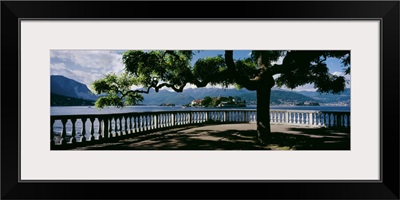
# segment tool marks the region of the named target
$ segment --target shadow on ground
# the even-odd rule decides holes
[[[189,131],[186,129],[176,129],[163,132],[150,133],[145,135],[139,135],[129,139],[126,139],[112,143],[101,144],[77,148],[74,150],[350,150],[350,135],[349,131],[323,128],[289,128],[284,132],[275,132],[271,133],[270,141],[268,145],[263,145],[257,142],[257,132],[253,130],[209,130],[205,127],[201,129],[195,128]]]

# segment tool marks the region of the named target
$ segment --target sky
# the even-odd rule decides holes
[[[122,58],[123,50],[51,50],[50,55],[50,71],[51,75],[61,75],[87,85],[90,88],[91,83],[98,79],[102,78],[105,74],[113,72],[118,74],[124,72],[124,66],[122,62]],[[338,75],[343,75],[343,69],[339,60],[337,59],[327,59],[326,62],[330,73]],[[192,62],[192,66],[197,59],[206,57],[215,56],[219,54],[224,55],[224,50],[204,50],[206,51],[195,52]],[[234,59],[240,59],[250,57],[250,50],[234,50],[233,52]],[[308,84],[294,89],[294,91],[315,91],[314,84]],[[345,77],[348,82],[350,82],[350,75],[346,75]],[[192,85],[187,85],[186,88],[196,88]],[[277,61],[278,65],[283,60],[281,59]],[[135,86],[132,88],[137,88],[141,86]],[[209,87],[219,87],[217,86],[206,86]],[[346,87],[350,87],[348,83]],[[282,89],[287,89],[284,86]]]

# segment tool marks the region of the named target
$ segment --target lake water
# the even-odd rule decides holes
[[[100,114],[123,113],[139,112],[160,111],[173,111],[196,110],[207,110],[230,109],[256,109],[256,105],[250,105],[246,107],[234,108],[211,108],[193,107],[189,107],[183,108],[180,106],[130,106],[122,108],[110,107],[102,109],[99,109],[93,106],[92,107],[84,106],[75,106],[55,107],[51,107],[51,115],[67,115],[90,114]],[[288,110],[307,110],[328,111],[350,111],[350,106],[271,106],[271,109]]]

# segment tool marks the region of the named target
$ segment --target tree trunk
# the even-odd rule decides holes
[[[257,131],[259,143],[266,144],[269,142],[271,130],[270,127],[270,100],[271,88],[273,87],[274,83],[272,76],[270,77],[264,77],[257,89]]]

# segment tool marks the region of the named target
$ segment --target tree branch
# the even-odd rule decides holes
[[[285,73],[289,71],[288,67],[285,67],[285,65],[279,64],[275,64],[270,68],[272,75],[273,75]]]
[[[228,68],[229,73],[232,75],[236,83],[248,89],[249,90],[256,90],[258,81],[249,79],[249,77],[246,77],[237,72],[236,66],[233,59],[233,51],[231,50],[226,50],[225,53],[225,61]]]
[[[167,83],[163,83],[155,87],[156,92],[163,87],[168,87],[172,89],[176,92],[182,92],[184,88],[186,85],[186,83],[182,85],[180,85],[177,89],[174,85]]]

